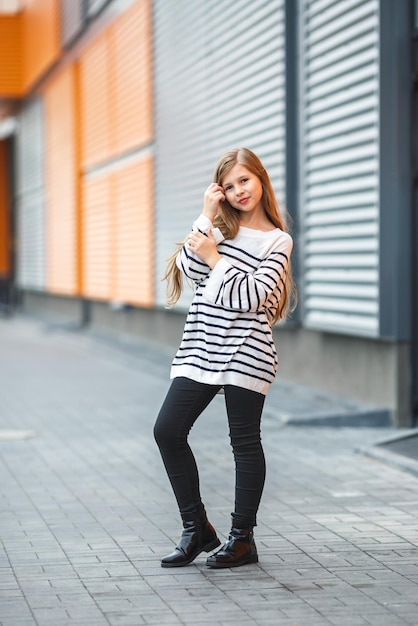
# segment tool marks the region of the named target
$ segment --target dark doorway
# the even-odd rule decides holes
[[[8,138],[0,141],[0,316],[9,316],[13,313],[16,303],[14,241],[15,243],[14,231],[15,213],[13,209],[13,200],[14,196],[13,189],[13,138]]]

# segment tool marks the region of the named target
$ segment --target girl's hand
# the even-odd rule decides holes
[[[203,214],[210,219],[212,223],[218,212],[220,203],[225,200],[224,192],[222,187],[216,183],[212,183],[206,190],[204,196],[204,203]]]
[[[211,231],[209,231],[207,236],[197,231],[198,232],[191,232],[186,239],[186,245],[191,252],[192,252],[213,269],[213,268],[220,259],[221,257],[217,250],[217,245],[215,240],[212,235]]]

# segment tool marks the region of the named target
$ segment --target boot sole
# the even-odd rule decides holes
[[[180,567],[186,566],[190,564],[203,552],[209,552],[221,545],[221,541],[217,538],[208,544],[207,544],[197,553],[190,559],[184,561],[172,563],[168,562],[167,563],[161,562],[161,567],[167,568]]]
[[[252,555],[246,559],[242,561],[230,562],[206,562],[207,566],[213,569],[223,569],[243,566],[244,565],[258,563],[258,555]]]

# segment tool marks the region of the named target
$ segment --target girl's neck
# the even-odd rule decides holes
[[[267,217],[264,211],[262,212],[264,213],[255,215],[253,214],[241,213],[240,220],[240,226],[251,229],[255,230],[266,231],[270,231],[276,228],[270,221]]]

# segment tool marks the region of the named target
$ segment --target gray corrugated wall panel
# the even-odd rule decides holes
[[[61,0],[60,7],[61,42],[64,46],[68,44],[79,34],[83,27],[84,19],[84,0]]]
[[[45,226],[44,219],[44,197],[43,190],[36,190],[38,191],[29,192],[17,199],[17,231],[18,243],[17,266],[17,282],[20,287],[26,289],[44,290],[45,284],[45,243],[44,230]]]
[[[302,0],[301,24],[302,174],[301,192],[303,217],[303,318],[305,326],[324,330],[372,336],[378,335],[379,329],[379,13],[378,0]]]
[[[16,170],[17,180],[16,184],[18,194],[22,194],[28,191],[40,188],[43,184],[44,167],[43,162],[43,106],[41,98],[29,101],[25,105],[19,117],[19,127],[17,137]]]
[[[87,0],[86,4],[87,14],[90,16],[94,16],[98,14],[104,7],[112,1],[113,0]]]
[[[44,139],[43,104],[41,98],[27,102],[19,117],[19,127],[17,135],[15,159],[16,165],[17,247],[16,261],[17,271],[17,284],[23,288],[34,289],[43,289],[45,285],[45,202],[44,179]]]
[[[174,249],[174,242],[182,240],[202,208],[204,190],[212,180],[214,166],[222,152],[233,147],[247,146],[261,157],[269,172],[280,203],[285,201],[285,99],[284,76],[284,1],[270,0],[256,4],[247,0],[211,2],[207,0],[169,2],[156,0],[154,4],[154,77],[156,150],[156,286],[158,304],[165,304],[165,286],[159,280],[164,273],[167,258]]]

